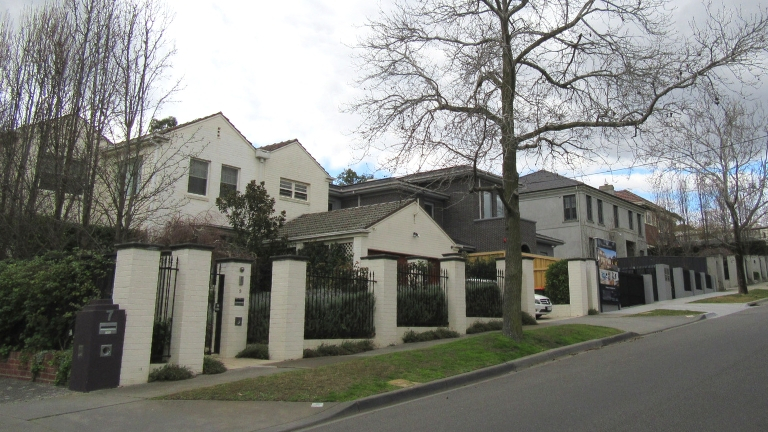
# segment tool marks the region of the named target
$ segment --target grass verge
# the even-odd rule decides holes
[[[662,309],[654,310],[631,315],[627,315],[626,317],[647,317],[670,316],[679,316],[700,315],[706,313],[701,311],[683,310],[674,310]]]
[[[704,299],[692,302],[693,303],[745,303],[768,298],[768,290],[764,289],[751,289],[747,295],[739,294],[734,294]]]
[[[352,400],[398,389],[388,381],[401,379],[417,383],[423,383],[499,364],[548,350],[577,343],[619,334],[620,330],[604,327],[581,325],[563,325],[524,331],[523,341],[516,342],[497,333],[490,333],[422,349],[398,352],[311,369],[293,371],[188,391],[162,397],[158,399],[189,400],[283,401],[327,402]]]

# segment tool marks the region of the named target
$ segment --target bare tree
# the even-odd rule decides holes
[[[750,230],[768,215],[768,122],[764,111],[757,105],[722,94],[711,88],[701,94],[694,104],[676,116],[668,118],[665,136],[656,143],[656,153],[664,164],[666,171],[675,175],[688,175],[696,178],[700,187],[700,210],[705,219],[707,234],[705,240],[716,241],[733,252],[736,258],[739,292],[744,294],[748,292],[745,278],[743,257],[750,252],[748,247]]]
[[[473,191],[493,189],[501,196],[505,210],[506,259],[503,334],[521,339],[521,289],[522,281],[518,157],[528,155],[569,158],[573,154],[599,155],[601,148],[590,139],[597,131],[614,141],[624,133],[632,134],[653,115],[677,108],[675,90],[689,88],[706,76],[716,80],[715,70],[725,66],[738,73],[745,68],[761,66],[756,59],[766,49],[768,24],[765,14],[744,17],[735,12],[713,13],[703,26],[693,26],[691,36],[685,38],[673,31],[664,0],[574,1],[482,0],[429,0],[417,3],[401,0],[368,24],[369,33],[360,43],[360,84],[367,94],[350,107],[364,118],[358,132],[367,146],[376,147],[378,142],[391,156],[384,164],[395,169],[411,161],[447,165],[459,162],[485,166],[500,162],[504,187],[473,187]]]

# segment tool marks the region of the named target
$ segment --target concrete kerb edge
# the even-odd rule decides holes
[[[764,299],[757,300],[752,302],[748,302],[747,305],[748,306],[752,307],[761,305],[767,303],[768,303],[768,298],[764,298]]]
[[[626,332],[614,336],[588,341],[551,350],[514,360],[509,362],[438,380],[368,397],[342,404],[317,415],[312,418],[305,419],[267,429],[264,431],[277,432],[292,431],[314,426],[334,420],[435,394],[440,392],[458,388],[529,368],[541,364],[565,357],[633,339],[642,336],[633,332]]]

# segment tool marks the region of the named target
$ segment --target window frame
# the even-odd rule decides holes
[[[428,215],[432,218],[434,219],[434,217],[435,211],[434,213],[435,208],[434,204],[430,202],[424,202],[423,204],[423,208]]]
[[[631,232],[632,231],[634,230],[634,226],[633,213],[631,210],[628,210],[628,228]]]
[[[643,234],[643,218],[641,213],[637,213],[638,233],[641,237]]]
[[[189,168],[187,193],[198,196],[207,196],[208,189],[207,187],[208,179],[210,175],[210,161],[194,158],[190,158],[190,163]],[[205,178],[193,176],[193,163],[196,162],[205,164],[206,174]],[[192,190],[192,182],[193,178],[197,180],[204,179],[204,190],[202,194]]]
[[[563,195],[563,208],[564,212],[563,214],[564,218],[564,222],[578,221],[578,216],[576,196],[574,193],[569,195]],[[567,204],[571,204],[570,206]]]
[[[281,199],[287,199],[305,202],[309,202],[309,190],[310,184],[281,177],[279,181],[279,190],[278,194]],[[285,186],[290,183],[290,188]],[[299,189],[303,187],[303,191]],[[288,191],[288,194],[284,193]]]
[[[592,198],[590,195],[586,195],[586,205],[587,221],[592,222],[594,222],[593,212],[592,205]]]
[[[240,177],[239,174],[240,170],[239,168],[222,164],[221,168],[220,177],[220,184],[219,197],[223,197],[224,195],[225,185],[228,190],[236,192],[238,191],[239,181]],[[235,180],[234,184],[230,183],[225,183],[224,175],[225,169],[234,171],[235,176]]]
[[[619,213],[619,208],[617,205],[613,205],[614,224],[614,228],[620,228]]]
[[[598,198],[597,202],[598,223],[604,226],[604,219],[603,204],[603,200],[599,199]]]

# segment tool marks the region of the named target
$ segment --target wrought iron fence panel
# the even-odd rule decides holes
[[[446,285],[447,281],[447,272],[434,263],[409,263],[398,265],[397,310],[397,325],[401,327],[436,327],[448,325],[448,311]]]
[[[249,312],[247,339],[248,343],[269,343],[269,328],[271,301],[271,291],[253,291],[250,293],[249,306]]]
[[[504,270],[497,270],[495,279],[480,278],[472,274],[467,274],[465,287],[466,309],[466,316],[471,317],[480,317],[499,318],[503,316],[503,300]]]
[[[348,268],[324,269],[320,270],[308,268],[307,273],[305,308],[305,322],[304,339],[370,338],[375,335],[374,318],[374,310],[375,302],[373,273],[363,268]]]
[[[178,258],[174,258],[170,253],[163,253],[160,258],[154,320],[151,354],[151,362],[165,362],[170,356],[170,347],[172,323],[175,299],[176,283],[178,268]]]

